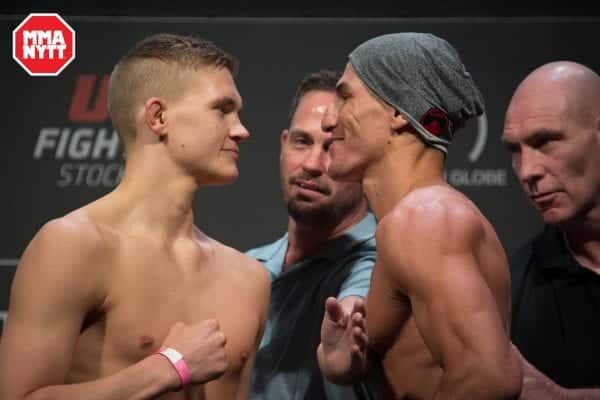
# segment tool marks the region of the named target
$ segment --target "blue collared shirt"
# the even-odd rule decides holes
[[[360,384],[349,387],[343,387],[332,384],[321,375],[316,358],[316,350],[320,340],[320,330],[326,297],[332,296],[342,299],[348,296],[365,296],[369,288],[371,272],[375,262],[375,238],[376,220],[372,214],[368,213],[361,221],[339,236],[331,240],[327,247],[318,253],[295,264],[283,272],[283,266],[288,245],[287,234],[273,243],[248,251],[247,254],[257,259],[268,269],[272,282],[269,315],[255,363],[250,391],[250,399],[280,400],[305,399],[316,400],[325,399],[348,400],[370,398],[364,385]]]

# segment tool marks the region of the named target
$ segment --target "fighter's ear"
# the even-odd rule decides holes
[[[144,119],[148,127],[157,137],[161,142],[166,137],[167,133],[166,112],[165,114],[166,108],[165,103],[162,99],[155,97],[151,97],[146,102],[144,106]]]
[[[289,134],[289,130],[288,129],[284,129],[281,133],[280,138],[280,163],[283,159],[283,156],[284,152],[283,152],[285,141],[286,143]]]
[[[281,133],[280,138],[280,143],[282,147],[283,145],[287,139],[289,132],[289,130],[288,129],[284,129]]]
[[[400,133],[408,127],[410,123],[399,111],[394,109],[394,114],[391,121],[391,129],[396,133]]]

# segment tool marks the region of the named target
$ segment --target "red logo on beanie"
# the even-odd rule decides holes
[[[423,115],[419,121],[424,128],[431,133],[436,136],[440,136],[446,132],[448,128],[449,124],[449,120],[446,114],[441,110],[437,108],[431,108]]]

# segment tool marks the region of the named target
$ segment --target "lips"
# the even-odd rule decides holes
[[[323,191],[319,186],[310,181],[303,180],[299,180],[294,183],[301,188],[315,191],[320,192],[322,193]]]
[[[222,150],[229,153],[232,153],[235,157],[239,157],[239,149],[233,148],[227,148]]]
[[[554,207],[556,205],[555,202],[558,192],[546,192],[542,193],[536,194],[530,196],[531,201],[540,209],[544,211]]]
[[[554,192],[547,192],[535,194],[530,195],[531,200],[537,202],[542,202],[550,200],[556,193],[556,192],[552,191]]]
[[[300,188],[301,189],[319,193],[322,194],[327,194],[330,192],[327,188],[320,185],[314,181],[309,179],[291,178],[290,183]]]

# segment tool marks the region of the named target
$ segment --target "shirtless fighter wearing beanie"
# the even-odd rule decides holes
[[[492,226],[472,202],[444,181],[443,170],[446,153],[454,133],[469,119],[483,113],[483,99],[454,48],[444,40],[430,34],[401,33],[380,36],[361,44],[351,53],[344,73],[337,86],[338,100],[325,115],[322,126],[332,132],[330,175],[336,180],[360,181],[379,223],[376,234],[377,259],[366,304],[356,304],[351,314],[345,314],[336,299],[328,298],[318,354],[321,368],[328,378],[340,384],[362,378],[372,361],[381,362],[387,392],[381,398],[408,399],[502,399],[516,397],[520,391],[521,373],[518,357],[511,350],[509,338],[510,304],[509,274],[505,254]]]

